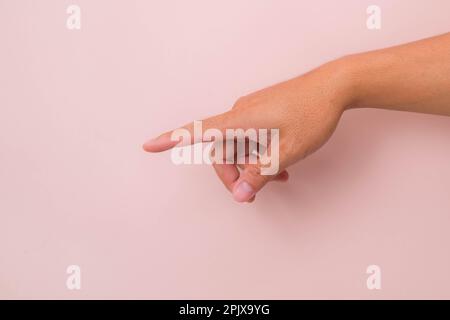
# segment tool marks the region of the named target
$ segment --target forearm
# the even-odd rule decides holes
[[[450,116],[450,32],[443,35],[399,46],[345,57],[336,63],[348,70],[346,80],[349,85],[348,91],[351,95],[350,104],[345,108],[360,108],[367,107],[445,115]]]

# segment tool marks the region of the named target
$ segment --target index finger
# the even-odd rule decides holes
[[[149,140],[143,145],[143,149],[148,152],[162,152],[173,148],[183,142],[183,145],[193,144],[201,142],[207,142],[212,141],[204,138],[203,131],[210,129],[215,129],[220,131],[225,137],[225,130],[229,128],[234,128],[237,120],[231,110],[224,113],[202,120],[200,128],[196,124],[197,121],[192,122],[184,126],[174,130],[172,130],[162,134],[156,138]],[[183,132],[189,135],[190,139],[182,139],[184,140],[174,138],[174,135],[181,135]],[[199,128],[201,132],[196,132]]]

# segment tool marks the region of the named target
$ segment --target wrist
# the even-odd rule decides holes
[[[338,108],[342,113],[346,110],[358,107],[360,97],[359,92],[362,80],[360,77],[358,62],[356,56],[345,56],[321,66],[327,70],[327,74],[324,76],[328,77],[330,84],[333,88],[333,99],[336,103]]]
[[[336,65],[342,70],[341,80],[346,89],[347,99],[343,110],[358,108],[362,108],[379,107],[391,103],[392,87],[394,87],[403,81],[401,74],[397,69],[399,64],[401,64],[401,59],[396,55],[383,50],[346,56],[335,61]],[[390,96],[385,94],[390,92]]]

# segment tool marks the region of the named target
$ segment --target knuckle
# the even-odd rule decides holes
[[[232,107],[232,111],[233,110],[243,107],[245,105],[246,97],[244,96],[242,96],[238,98],[235,102]]]
[[[260,177],[261,173],[261,170],[259,166],[253,165],[255,166],[248,166],[246,170],[248,175],[251,177],[256,178]]]

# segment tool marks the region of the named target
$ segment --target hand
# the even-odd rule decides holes
[[[203,129],[217,128],[225,134],[225,129],[279,129],[279,173],[270,176],[261,174],[262,164],[213,164],[218,176],[237,201],[242,202],[252,202],[256,194],[268,181],[285,181],[289,178],[286,168],[320,148],[332,134],[344,110],[351,108],[362,108],[366,107],[418,112],[450,116],[450,32],[443,35],[391,48],[346,57],[324,65],[304,75],[243,97],[238,100],[229,112],[203,120]],[[179,142],[171,140],[172,132],[168,132],[144,144],[144,150],[151,152],[160,152],[174,147]],[[184,127],[193,136],[193,123]],[[191,143],[200,142],[192,140]]]
[[[261,175],[261,164],[224,164],[212,163],[215,171],[227,189],[232,193],[235,200],[241,202],[252,202],[255,198],[256,193],[269,181],[287,181],[288,175],[286,168],[315,151],[325,143],[334,131],[345,106],[349,104],[349,91],[346,85],[344,61],[337,61],[321,67],[305,75],[251,94],[238,99],[231,110],[225,113],[206,119],[202,121],[203,131],[210,128],[217,128],[225,134],[225,129],[279,129],[279,172],[274,175]],[[178,141],[171,141],[172,130],[146,143],[143,148],[149,152],[159,152],[167,150],[175,146]],[[189,130],[193,136],[193,123],[182,127]]]

